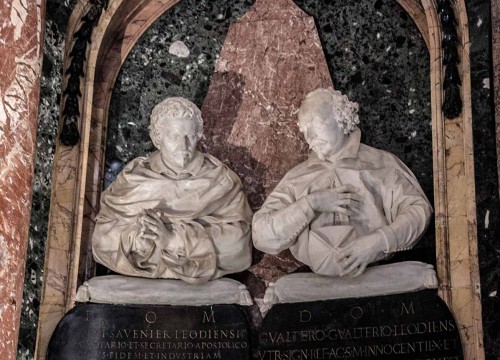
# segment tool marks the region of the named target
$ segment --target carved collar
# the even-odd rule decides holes
[[[168,166],[163,162],[160,151],[156,151],[150,155],[147,161],[152,171],[162,174],[177,178],[189,176],[194,176],[198,175],[202,167],[204,162],[204,158],[203,154],[196,150],[193,160],[183,169],[176,171],[175,169]]]
[[[353,158],[357,158],[360,145],[361,131],[357,128],[350,134],[347,141],[345,145],[341,150],[327,158],[325,161],[332,163],[336,162],[343,159]],[[307,162],[309,166],[319,163],[323,162],[323,160],[320,160],[317,154],[312,151]]]

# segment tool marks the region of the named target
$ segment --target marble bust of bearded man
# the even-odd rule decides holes
[[[103,192],[92,241],[93,254],[96,261],[121,274],[140,277],[181,279],[189,283],[203,283],[230,273],[240,272],[249,267],[251,262],[251,233],[250,228],[252,213],[241,188],[241,182],[238,176],[213,156],[199,152],[196,147],[203,133],[203,122],[200,110],[191,102],[181,97],[172,97],[164,100],[154,108],[151,115],[150,136],[157,150],[148,156],[136,158],[129,163],[118,176],[116,181]]]
[[[308,94],[302,103],[298,115],[298,125],[312,151],[310,158],[289,171],[269,196],[253,219],[253,241],[256,248],[267,253],[275,254],[287,249],[299,260],[309,266],[316,273],[329,276],[357,276],[362,274],[368,265],[389,256],[393,252],[409,249],[417,242],[429,223],[432,208],[412,172],[395,155],[360,143],[358,104],[349,101],[346,96],[330,88],[316,90]]]

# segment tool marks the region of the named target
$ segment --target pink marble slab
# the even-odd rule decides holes
[[[230,27],[205,99],[202,108],[203,117],[205,121],[205,135],[201,145],[203,150],[219,158],[240,176],[250,203],[253,209],[258,209],[286,172],[306,158],[308,153],[308,147],[296,124],[297,120],[296,114],[305,95],[316,88],[332,86],[331,78],[313,18],[304,13],[290,0],[271,1],[267,0],[258,0],[251,10]],[[282,274],[293,271],[302,265],[286,252],[276,256],[264,255],[263,259],[251,269],[253,274],[266,282],[275,280]],[[258,253],[256,261],[261,260]]]

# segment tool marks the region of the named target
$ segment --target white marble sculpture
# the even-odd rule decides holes
[[[356,277],[362,274],[368,265],[387,257],[394,252],[409,249],[416,243],[427,227],[432,212],[432,208],[413,174],[400,160],[390,153],[360,144],[360,131],[358,127],[358,105],[332,89],[317,89],[307,95],[300,108],[298,116],[298,124],[312,150],[309,159],[289,171],[270,195],[253,219],[253,241],[256,248],[273,255],[287,249],[300,261],[310,266],[315,273],[332,277]]]
[[[180,279],[192,284],[201,284],[228,274],[242,271],[249,267],[251,262],[251,233],[250,228],[252,212],[241,189],[241,182],[237,175],[215,158],[197,151],[196,146],[202,135],[203,123],[200,110],[191,102],[183,98],[173,97],[165,100],[154,108],[151,115],[150,136],[158,150],[147,157],[139,157],[130,162],[118,176],[117,180],[102,194],[100,211],[96,218],[96,223],[92,241],[93,254],[96,261],[121,274],[139,277]]]

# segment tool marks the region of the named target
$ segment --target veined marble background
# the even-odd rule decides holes
[[[433,194],[430,112],[429,61],[425,44],[411,19],[394,0],[345,0],[341,1],[297,0],[296,4],[315,19],[334,85],[351,99],[360,103],[361,128],[364,133],[363,142],[393,152],[412,169],[432,202]],[[122,69],[116,83],[111,103],[106,159],[108,164],[118,161],[124,163],[153,149],[147,131],[149,112],[158,101],[168,96],[185,96],[201,106],[230,23],[236,21],[254,2],[247,0],[184,0],[159,18],[143,36],[131,52]],[[489,1],[473,0],[467,2],[470,24],[476,178],[478,209],[478,225],[486,351],[487,359],[498,359],[500,355],[500,316],[494,316],[493,309],[499,308],[500,248],[497,239],[499,213],[494,128],[489,81],[491,68],[489,31],[490,25]],[[30,230],[18,359],[32,359],[34,350],[49,206],[52,165],[58,115],[65,28],[76,0],[47,0],[45,48],[33,195],[33,207]],[[434,263],[433,231],[431,227],[418,247],[408,257]],[[190,57],[182,58],[169,54],[168,48],[176,39],[184,42],[190,51]]]

